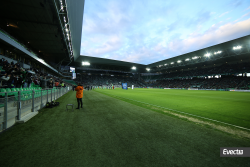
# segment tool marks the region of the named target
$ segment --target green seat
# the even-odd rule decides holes
[[[8,92],[8,96],[12,96],[13,94],[10,88],[6,88],[6,92]]]
[[[15,97],[16,100],[18,100],[18,92],[16,92]],[[16,91],[20,91],[20,88],[16,88],[15,87]]]
[[[47,95],[47,90],[43,90],[42,93],[43,91],[43,95]]]
[[[16,96],[18,95],[18,92],[15,91],[17,91],[16,88],[11,88],[12,92],[13,95]]]
[[[28,93],[26,93],[28,97],[31,97],[32,99],[32,94],[33,90],[34,89],[30,88],[29,89],[28,88],[26,92]]]
[[[1,88],[1,92],[6,92],[6,89],[5,88]]]
[[[27,95],[26,94],[22,94],[21,97],[21,101],[23,101],[27,100]]]
[[[35,96],[34,94],[35,99],[37,97],[39,97],[39,93],[41,93],[37,90],[33,90],[35,91]]]
[[[31,99],[32,99],[32,94],[30,90],[26,91],[22,91],[21,96],[21,100],[24,101]]]
[[[0,92],[0,97],[5,97],[5,93],[4,92]]]
[[[18,92],[19,90],[21,93],[21,95],[26,93],[24,90],[24,88],[19,88]]]
[[[22,90],[21,94],[28,94],[28,90],[27,92],[28,88],[22,88]]]
[[[6,89],[2,88],[1,91],[1,92],[0,96],[5,97],[5,95]]]
[[[24,89],[21,94],[25,94],[27,97],[30,93],[31,95],[31,90],[28,89],[30,88],[26,88],[26,90]]]

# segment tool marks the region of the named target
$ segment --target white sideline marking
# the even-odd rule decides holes
[[[217,122],[228,125],[243,129],[250,131],[250,129],[246,128],[231,124],[223,122],[216,120],[215,120],[208,118],[204,117],[191,114],[175,110],[163,107],[161,108],[163,108],[174,111],[185,114],[190,115],[192,116],[201,118],[212,121]],[[139,102],[147,104],[154,106],[155,106],[155,105],[139,101],[137,102]],[[117,97],[119,97],[123,98],[124,97],[114,95]],[[133,99],[125,98],[126,99],[132,100]],[[110,93],[109,95],[111,95]]]

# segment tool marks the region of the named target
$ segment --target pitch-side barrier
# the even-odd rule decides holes
[[[57,99],[68,92],[68,91],[73,89],[66,87],[60,87],[56,88],[49,89],[27,88],[19,88],[18,87],[19,91],[4,92],[0,92],[0,132],[12,126],[16,123],[23,123],[27,121],[33,117],[38,114],[38,110],[39,110],[45,106],[47,102],[49,102],[53,101]]]

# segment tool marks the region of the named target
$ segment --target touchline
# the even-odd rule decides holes
[[[228,154],[233,155],[243,155],[243,150],[237,150],[239,149],[235,150],[231,150],[223,149],[223,155],[230,155]]]

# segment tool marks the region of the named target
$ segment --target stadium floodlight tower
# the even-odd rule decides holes
[[[136,70],[136,67],[134,66],[130,69],[135,70]]]
[[[82,62],[82,65],[85,66],[89,66],[91,64],[88,62]]]

